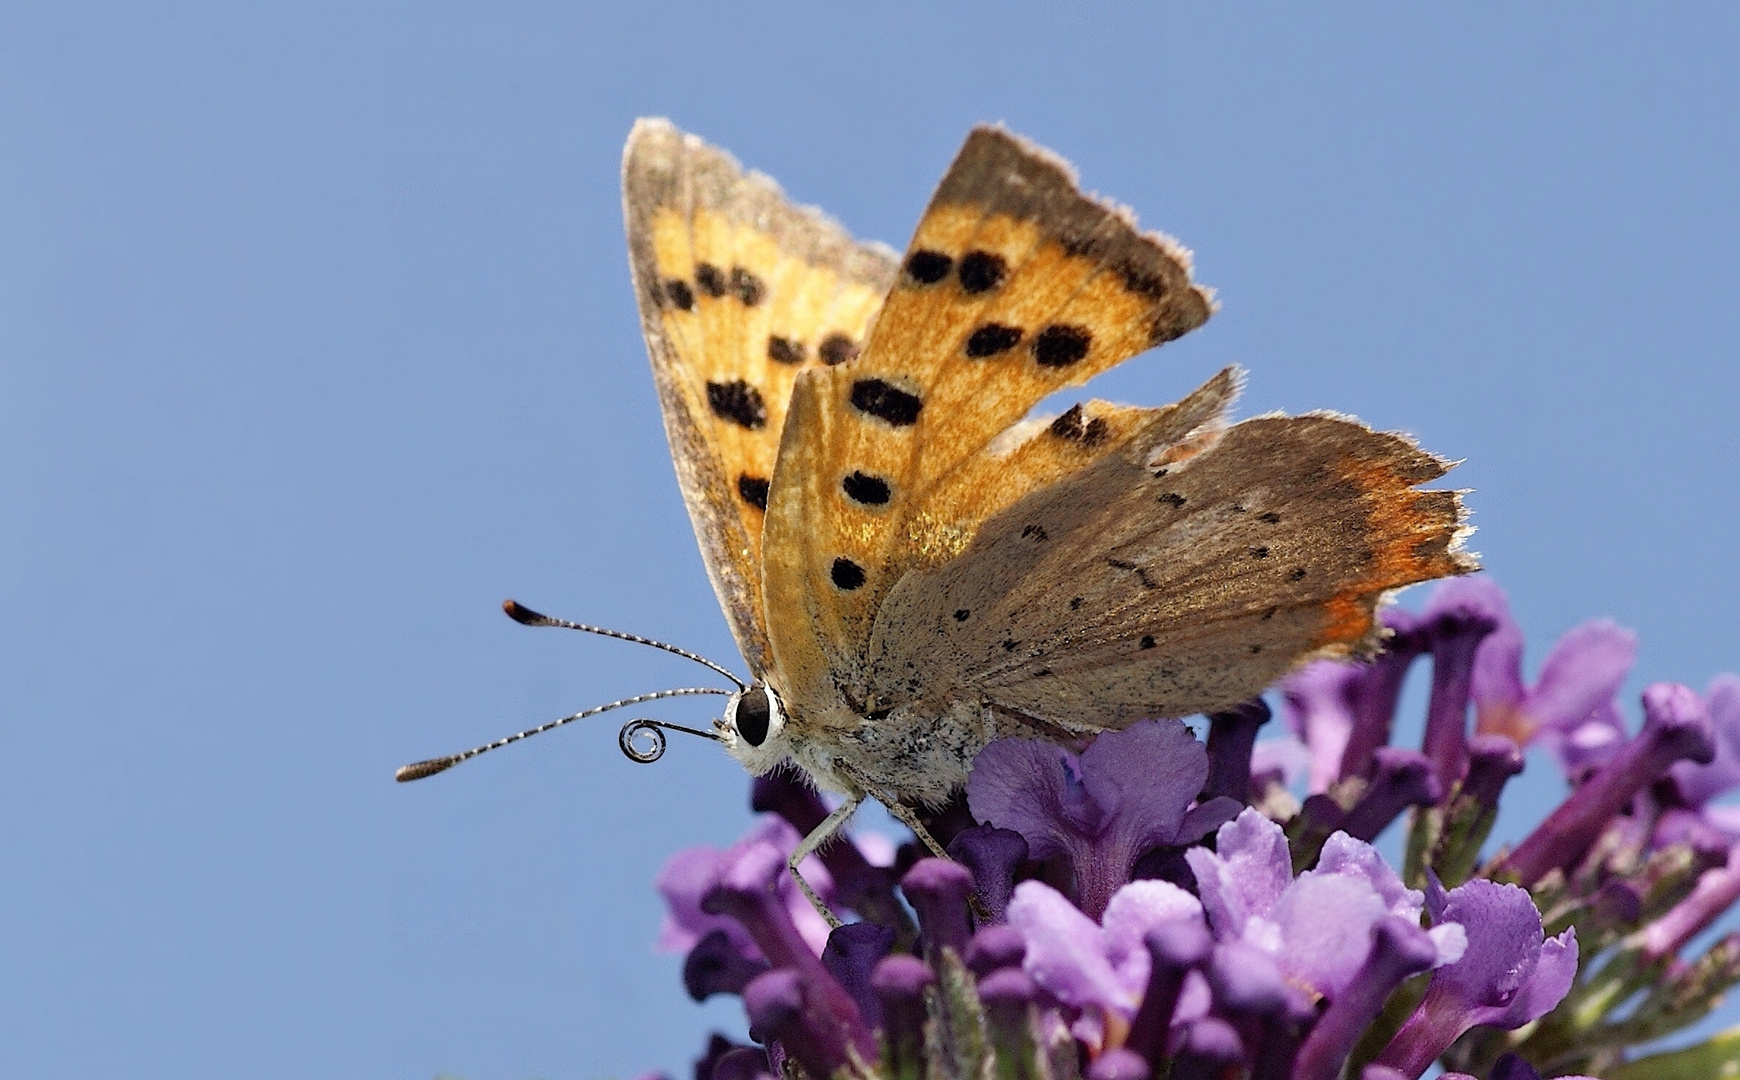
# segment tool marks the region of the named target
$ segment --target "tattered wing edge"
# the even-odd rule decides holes
[[[1203,325],[1218,308],[1213,289],[1195,282],[1193,252],[1170,234],[1141,228],[1137,214],[1130,207],[1082,188],[1076,168],[1059,154],[997,123],[976,125],[971,131],[954,161],[975,160],[981,165],[977,171],[956,170],[952,163],[930,204],[972,202],[1024,219],[1041,217],[1062,225],[1059,231],[1082,249],[1124,272],[1160,276],[1173,291],[1181,284],[1197,302],[1167,340],[1171,340]],[[1025,198],[985,202],[982,196],[988,191],[1007,191],[1009,186],[987,184],[981,178],[996,170],[1006,170],[1030,188]],[[1104,219],[1101,214],[1129,229],[1126,237],[1105,238],[1098,235]],[[1173,270],[1182,271],[1182,281],[1173,280]],[[1069,224],[1079,226],[1071,238]]]

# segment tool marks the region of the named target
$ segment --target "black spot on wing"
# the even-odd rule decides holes
[[[990,291],[1002,283],[1007,273],[1007,264],[1003,258],[990,252],[976,250],[968,253],[960,260],[958,275],[962,289],[971,296]]]
[[[856,590],[866,582],[866,573],[858,564],[844,557],[837,557],[832,564],[829,576],[836,587],[846,591]]]
[[[1139,649],[1144,650],[1148,650],[1154,648],[1156,643],[1155,638],[1151,635],[1144,635],[1139,641]]]
[[[664,284],[665,295],[671,305],[681,310],[688,311],[693,309],[695,301],[693,291],[685,281],[678,279],[669,279]]]
[[[756,275],[741,266],[733,267],[730,276],[730,290],[745,306],[755,307],[766,295],[766,284]]]
[[[1124,560],[1116,559],[1106,559],[1107,564],[1115,568],[1133,572],[1144,589],[1154,589],[1159,586],[1150,578],[1146,569],[1138,564]]]
[[[952,268],[953,262],[952,258],[944,253],[931,250],[920,250],[911,254],[905,262],[905,272],[910,280],[921,285],[929,285],[934,284],[946,277]]]
[[[1280,514],[1273,512],[1266,512],[1258,516],[1258,520],[1270,524],[1278,524],[1281,520]]]
[[[1301,567],[1291,570],[1288,575],[1289,581],[1298,582],[1307,576],[1307,570]]]
[[[1259,546],[1251,549],[1250,554],[1252,558],[1261,560],[1269,557],[1270,549],[1266,546]]]
[[[1170,506],[1174,508],[1182,507],[1186,501],[1184,496],[1174,492],[1161,493],[1156,499],[1161,504]]]
[[[861,412],[878,418],[894,426],[908,426],[916,422],[923,404],[920,398],[897,388],[879,379],[861,379],[853,383],[850,398],[851,404]]]
[[[1166,290],[1165,280],[1161,275],[1144,270],[1133,263],[1126,263],[1119,267],[1118,271],[1126,289],[1152,301],[1157,301],[1163,296]]]
[[[701,263],[696,266],[695,277],[697,285],[708,294],[715,298],[723,297],[727,287],[725,275],[718,267],[708,263]]]
[[[738,492],[745,502],[761,510],[766,511],[770,484],[768,479],[743,474],[739,476],[737,483]]]
[[[888,482],[878,477],[866,474],[861,471],[855,471],[842,479],[842,487],[847,496],[860,504],[873,505],[882,505],[889,502],[891,494]]]
[[[707,389],[709,406],[715,415],[733,422],[749,430],[758,430],[765,426],[767,417],[765,404],[759,392],[742,379],[728,383],[708,382]]]
[[[1053,421],[1048,431],[1054,436],[1081,443],[1084,447],[1091,448],[1103,442],[1110,428],[1104,418],[1085,418],[1082,405],[1076,404]]]
[[[1007,351],[1020,342],[1024,332],[1018,328],[995,323],[988,323],[976,329],[968,338],[965,345],[965,352],[968,357],[977,359],[993,356]]]
[[[800,342],[795,342],[780,336],[774,335],[769,337],[767,351],[768,360],[785,365],[797,365],[803,363],[806,357],[806,347]]]
[[[958,622],[965,622],[970,616],[970,609],[957,609],[953,614],[953,618]]]
[[[1086,357],[1091,343],[1091,334],[1086,328],[1070,325],[1055,324],[1046,327],[1037,334],[1031,346],[1036,363],[1044,367],[1066,367],[1074,364]]]
[[[831,366],[847,362],[859,354],[858,344],[844,334],[834,333],[823,339],[818,348],[818,355],[823,362]]]

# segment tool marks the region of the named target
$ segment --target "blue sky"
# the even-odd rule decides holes
[[[677,958],[653,954],[656,867],[680,845],[730,842],[748,821],[742,772],[709,745],[679,743],[653,768],[622,759],[609,721],[575,727],[411,788],[391,783],[393,767],[626,694],[693,682],[695,669],[647,649],[517,628],[498,613],[501,598],[674,641],[736,663],[675,490],[627,280],[618,191],[619,148],[635,116],[667,114],[867,236],[901,245],[968,126],[998,119],[1074,160],[1086,181],[1188,244],[1224,307],[1206,329],[1100,379],[1098,395],[1149,404],[1171,400],[1229,361],[1251,370],[1243,413],[1334,407],[1459,458],[1486,563],[1510,591],[1536,660],[1563,629],[1602,614],[1639,630],[1641,685],[1740,669],[1738,389],[1740,17],[1731,6],[1297,5],[738,5],[22,5],[0,11],[0,678],[4,731],[0,1013],[0,1073],[13,1076],[598,1078],[662,1068],[682,1077],[709,1027],[741,1031],[735,1003],[696,1008],[680,991]],[[1521,780],[1543,806],[1559,781],[1538,761]],[[704,706],[678,704],[656,715],[700,721]]]

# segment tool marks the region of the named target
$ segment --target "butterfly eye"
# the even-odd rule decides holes
[[[744,742],[753,747],[761,747],[783,724],[783,718],[777,696],[764,687],[755,686],[739,694],[728,706],[728,719]]]
[[[733,720],[738,733],[750,746],[760,747],[768,736],[771,720],[771,710],[767,693],[762,687],[754,687],[740,695],[735,704]]]

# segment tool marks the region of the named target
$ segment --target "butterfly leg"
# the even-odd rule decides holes
[[[891,796],[883,797],[878,796],[878,801],[882,802],[893,817],[912,831],[924,846],[936,857],[946,859],[950,858],[946,851],[928,831],[912,810]]]
[[[891,797],[883,798],[879,796],[878,800],[888,808],[891,815],[912,830],[917,838],[938,858],[953,859],[928,831],[912,810]],[[989,912],[983,905],[978,895],[975,893],[968,898],[969,905],[980,926],[989,925],[992,920]]]
[[[843,925],[805,879],[799,869],[800,863],[818,850],[834,837],[857,810],[865,796],[861,794],[853,794],[804,838],[788,859],[788,865],[793,877],[806,897],[833,930]]]

